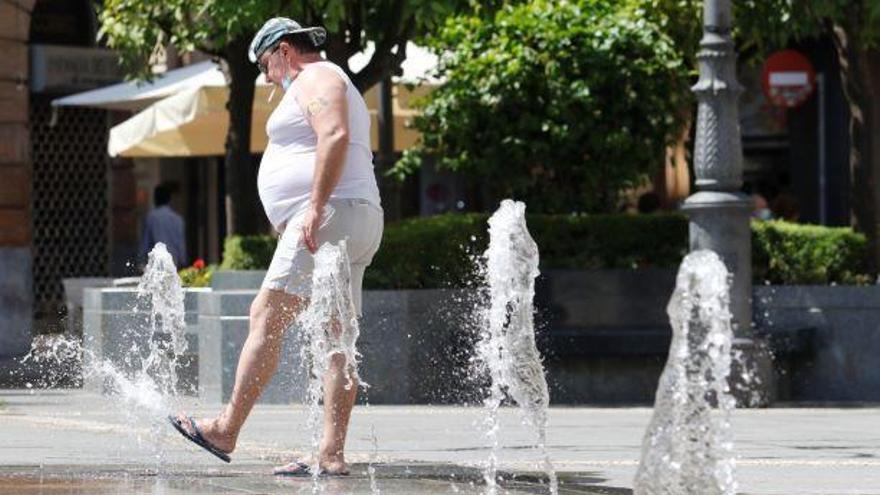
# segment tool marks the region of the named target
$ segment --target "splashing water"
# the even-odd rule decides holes
[[[340,241],[339,245],[325,244],[315,253],[311,299],[309,305],[300,317],[303,338],[307,339],[303,346],[303,362],[310,363],[309,383],[307,396],[309,413],[307,425],[312,431],[313,464],[311,471],[316,482],[319,472],[318,457],[321,432],[323,381],[330,368],[332,357],[338,354],[344,358],[343,370],[347,381],[346,389],[359,385],[368,387],[360,378],[357,369],[360,355],[355,347],[360,331],[351,291],[351,276],[345,241]],[[315,490],[320,488],[315,483]]]
[[[149,260],[138,288],[138,304],[138,309],[150,308],[147,327],[135,324],[122,330],[126,335],[124,340],[133,344],[118,359],[110,359],[85,347],[80,339],[74,336],[66,336],[55,339],[49,347],[35,348],[22,360],[22,364],[30,361],[51,369],[60,363],[75,362],[81,367],[84,380],[100,383],[111,404],[119,410],[126,424],[150,426],[151,434],[145,438],[137,437],[138,444],[148,444],[159,462],[163,461],[159,441],[166,426],[164,416],[176,408],[178,359],[186,350],[184,310],[184,295],[172,258],[163,244],[158,243],[149,255]],[[56,377],[57,382],[64,377]],[[48,379],[46,385],[52,386]]]
[[[372,447],[367,470],[370,482],[370,488],[372,495],[381,495],[381,491],[378,484],[375,465],[378,457],[378,440],[375,433],[375,429],[374,425],[371,425],[370,432],[370,436]]]
[[[506,396],[517,404],[522,412],[524,423],[534,429],[537,437],[537,446],[542,451],[544,468],[550,480],[550,492],[555,495],[558,491],[556,475],[546,448],[546,434],[548,423],[549,394],[541,358],[535,343],[533,316],[534,280],[539,274],[539,254],[537,246],[528,231],[525,220],[525,203],[504,200],[489,220],[490,243],[485,255],[486,262],[485,273],[488,286],[488,302],[481,315],[483,327],[477,347],[477,361],[480,368],[491,380],[487,396],[484,402],[487,412],[485,423],[486,433],[492,447],[484,474],[488,494],[497,494],[498,434],[498,409]]]
[[[149,255],[148,262],[138,286],[138,303],[149,303],[151,308],[149,322],[153,337],[149,339],[148,353],[142,360],[141,369],[153,376],[163,395],[170,396],[176,395],[178,390],[178,378],[177,371],[178,359],[187,349],[184,297],[184,293],[172,257],[163,243],[157,243]]]
[[[730,413],[736,403],[729,392],[728,378],[730,374],[733,336],[729,307],[730,287],[728,271],[718,255],[710,251],[697,251],[685,257],[677,276],[676,287],[667,308],[673,332],[669,356],[658,386],[653,416],[643,441],[642,456],[634,484],[634,495],[733,495],[736,491],[732,434],[730,426]]]

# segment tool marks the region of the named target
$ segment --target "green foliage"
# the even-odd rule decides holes
[[[448,16],[465,11],[486,15],[499,7],[503,0],[477,2],[470,0],[422,0],[359,2],[351,0],[306,1],[270,0],[104,0],[99,10],[101,26],[99,36],[120,53],[122,63],[128,74],[142,78],[149,78],[149,60],[157,46],[172,45],[182,52],[197,50],[228,59],[229,55],[241,56],[242,51],[228,50],[232,43],[247,44],[266,19],[277,16],[290,17],[305,25],[323,25],[330,33],[330,43],[327,48],[329,58],[346,68],[349,56],[366,48],[368,41],[374,41],[379,48],[375,53],[373,62],[362,71],[382,73],[395,70],[403,59],[393,54],[410,39],[415,39],[437,28]]]
[[[193,266],[184,268],[178,271],[182,286],[191,288],[206,287],[210,286],[211,279],[218,266],[215,264],[211,264],[200,268]]]
[[[661,214],[636,216],[624,215],[528,215],[527,221],[531,234],[541,250],[541,268],[632,268],[648,266],[677,266],[687,247],[687,221],[680,215]],[[390,225],[386,228],[382,244],[365,276],[365,287],[391,289],[453,287],[467,287],[475,282],[474,262],[487,248],[487,214],[446,215],[407,220]]]
[[[849,228],[833,228],[811,225],[800,225],[781,221],[761,222],[757,221],[752,223],[754,278],[756,282],[768,282],[774,284],[820,284],[841,283],[848,284],[870,282],[864,274],[867,270],[865,265],[866,243],[865,235],[855,233]]]
[[[662,31],[672,39],[683,59],[692,76],[696,76],[697,72],[696,57],[699,42],[702,37],[702,11],[704,0],[627,0],[624,8],[629,9],[633,16],[643,17],[659,26]]]
[[[255,270],[268,268],[277,244],[277,238],[273,236],[259,235],[252,236],[230,236],[224,241],[223,259],[220,268],[226,270]]]
[[[381,245],[365,275],[364,287],[374,289],[394,289],[456,287],[467,287],[474,281],[473,257],[482,253],[487,245],[487,214],[449,214],[430,217],[405,220],[386,226]]]
[[[747,58],[764,56],[772,51],[786,47],[791,41],[828,34],[835,25],[843,29],[861,45],[875,48],[880,38],[880,1],[870,0],[733,0],[734,15],[733,26],[739,53]],[[689,67],[696,68],[695,59],[702,33],[703,0],[629,0],[627,4],[633,11],[650,19],[660,25],[665,33],[674,39],[676,45],[687,59]]]
[[[686,93],[686,71],[671,39],[657,25],[610,0],[585,0],[570,2],[532,0],[524,4],[504,8],[492,19],[470,16],[451,17],[433,42],[433,48],[442,55],[438,73],[447,80],[421,103],[422,115],[413,122],[422,135],[422,145],[406,153],[392,172],[400,178],[416,170],[426,155],[437,156],[439,167],[481,178],[493,197],[514,197],[527,202],[534,211],[546,213],[607,212],[616,210],[618,191],[638,184],[661,165],[666,144],[681,126],[681,99]]]
[[[746,44],[752,43],[758,46],[763,52],[784,47],[790,40],[816,36],[822,33],[830,33],[831,28],[838,27],[844,30],[859,44],[866,47],[876,47],[880,39],[880,2],[875,0],[743,0],[737,3],[736,18],[739,36]]]
[[[688,248],[688,227],[686,217],[677,214],[635,215],[528,215],[528,227],[540,250],[542,269],[634,269],[646,267],[677,268]],[[430,217],[410,219],[387,225],[381,246],[366,273],[364,283],[366,289],[406,289],[468,287],[480,282],[474,266],[487,247],[487,214],[447,214]],[[860,284],[869,282],[864,265],[865,237],[849,228],[833,228],[776,221],[764,222],[754,221],[752,225],[754,283],[789,284]],[[269,236],[233,237],[226,240],[222,269],[267,269],[274,250],[277,238]]]

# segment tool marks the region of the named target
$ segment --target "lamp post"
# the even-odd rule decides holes
[[[734,394],[742,405],[766,405],[771,398],[772,380],[772,364],[766,345],[754,335],[752,328],[752,281],[750,216],[753,206],[752,198],[740,192],[742,184],[742,152],[737,103],[741,88],[736,79],[736,55],[731,33],[732,17],[731,0],[704,0],[704,30],[698,55],[699,79],[693,88],[698,100],[698,111],[694,160],[697,192],[687,199],[683,207],[689,218],[689,247],[691,251],[706,249],[714,251],[722,258],[733,277],[731,292],[731,310],[735,334],[734,349],[742,358],[731,374]]]

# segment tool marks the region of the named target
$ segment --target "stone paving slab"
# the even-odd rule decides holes
[[[160,470],[188,469],[202,472],[249,471],[248,479],[262,480],[260,473],[268,473],[272,465],[308,451],[310,433],[305,429],[306,409],[294,406],[257,406],[246,427],[229,468],[184,442],[160,421],[125,425],[125,416],[113,399],[72,391],[0,391],[0,462],[0,468],[82,471],[129,466]],[[880,408],[867,407],[846,409],[792,408],[736,411],[734,421],[740,492],[752,495],[848,495],[880,495]],[[472,474],[486,459],[485,441],[478,428],[483,416],[481,408],[455,407],[359,406],[355,409],[349,441],[349,458],[362,473],[370,461],[388,474],[389,466],[427,466],[442,473],[454,472],[451,464]],[[569,493],[629,493],[639,458],[641,439],[652,412],[647,408],[567,408],[551,408],[548,445],[556,467],[567,476]],[[533,472],[540,457],[531,447],[531,433],[520,424],[516,410],[502,409],[502,469],[512,472]],[[216,406],[205,407],[190,401],[181,406],[198,415],[214,414]]]

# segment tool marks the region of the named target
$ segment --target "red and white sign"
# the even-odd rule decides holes
[[[811,62],[802,54],[794,50],[783,50],[773,54],[765,61],[762,77],[762,85],[765,96],[773,105],[789,108],[794,108],[804,103],[812,94],[816,87],[816,74]]]

